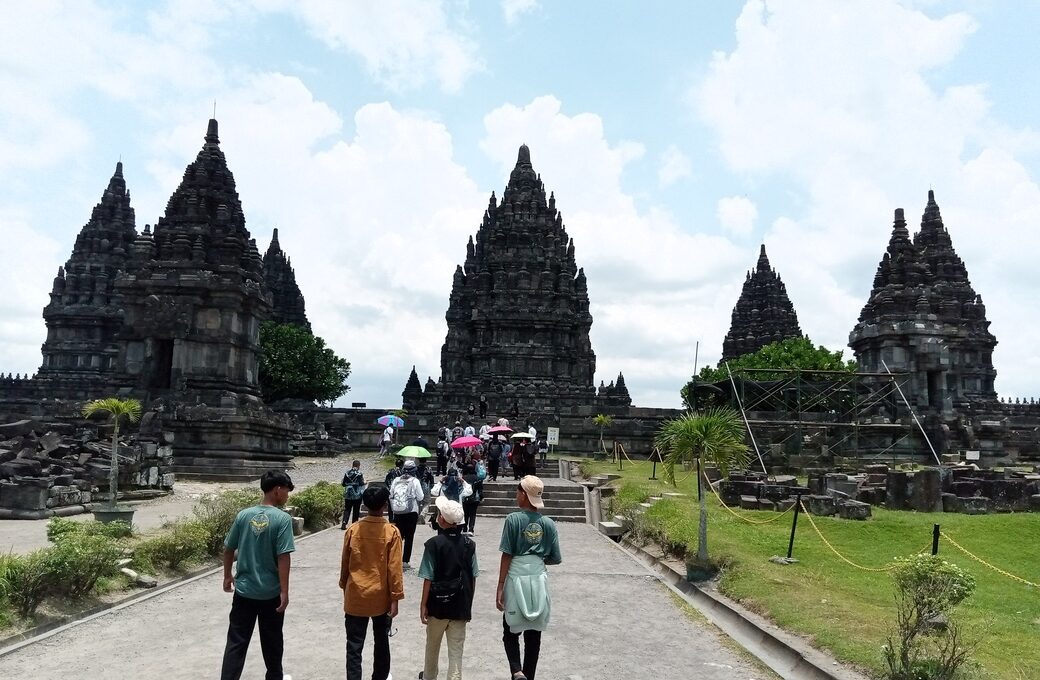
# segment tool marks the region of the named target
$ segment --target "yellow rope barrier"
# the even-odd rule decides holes
[[[1021,583],[1036,588],[1040,588],[1040,584],[1034,583],[1004,570],[986,561],[964,548],[944,532],[940,532],[940,535],[952,544],[956,548],[971,558],[992,570],[1004,576]]]
[[[741,520],[750,524],[757,525],[764,525],[778,520],[787,514],[794,506],[793,504],[785,510],[773,517],[765,520],[752,520],[737,513],[725,503],[718,492],[707,477],[706,473],[702,472],[705,481],[716,497],[723,508],[724,508],[731,514]]]
[[[819,529],[803,502],[801,506],[803,512],[818,535],[823,542],[835,555],[848,564],[856,568],[864,571],[877,573],[890,571],[898,565],[893,564],[882,568],[874,568],[862,566],[854,562],[840,553],[826,538]]]

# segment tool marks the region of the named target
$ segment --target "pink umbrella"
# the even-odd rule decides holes
[[[488,430],[488,434],[508,433],[514,432],[510,427],[501,425],[496,425]]]
[[[464,436],[458,438],[451,442],[450,447],[456,449],[469,448],[479,446],[481,445],[481,441],[477,437],[469,436]]]

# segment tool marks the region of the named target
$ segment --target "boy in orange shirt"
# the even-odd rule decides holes
[[[362,501],[368,511],[367,515],[350,526],[344,537],[339,585],[344,591],[344,602],[346,637],[346,680],[362,680],[362,655],[369,618],[372,622],[374,640],[374,663],[372,680],[390,680],[390,661],[389,636],[391,621],[398,613],[398,602],[404,598],[402,564],[402,541],[398,529],[387,521],[384,514],[389,504],[389,491],[384,487],[369,487],[363,492]]]

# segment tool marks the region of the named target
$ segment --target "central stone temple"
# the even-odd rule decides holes
[[[448,330],[441,352],[441,382],[428,379],[424,390],[414,369],[403,393],[404,407],[410,410],[460,410],[487,394],[493,412],[504,412],[516,402],[525,414],[595,404],[601,400],[626,406],[631,402],[622,377],[597,391],[594,385],[596,361],[589,335],[592,322],[586,275],[576,264],[574,241],[567,234],[554,194],[546,195],[544,185],[533,167],[527,145],[521,147],[500,203],[493,192],[476,236],[467,242],[465,263],[455,270],[446,318]]]

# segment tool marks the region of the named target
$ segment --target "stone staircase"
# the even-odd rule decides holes
[[[559,478],[559,469],[557,461],[549,460],[545,466],[539,465],[537,469],[537,475],[543,482],[545,486],[543,497],[546,507],[543,514],[559,522],[586,522],[584,488],[579,484]],[[484,499],[478,511],[478,516],[491,517],[503,517],[517,510],[515,497],[518,483],[512,479],[511,471],[501,476],[497,482],[484,481]]]

